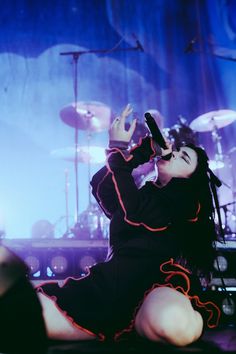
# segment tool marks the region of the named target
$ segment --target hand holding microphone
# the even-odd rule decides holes
[[[156,144],[161,147],[162,151],[162,159],[167,160],[168,160],[171,158],[172,154],[172,148],[171,143],[169,146],[168,142],[166,142],[155,120],[148,111],[147,113],[146,111],[145,116],[146,123],[149,129],[153,139]]]

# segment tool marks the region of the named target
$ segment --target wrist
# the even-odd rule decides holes
[[[121,150],[127,150],[129,145],[129,143],[124,141],[112,140],[110,140],[109,143],[109,149],[116,148],[120,149]]]

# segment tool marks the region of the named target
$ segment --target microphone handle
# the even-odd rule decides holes
[[[165,141],[157,124],[156,123],[155,119],[153,118],[149,112],[146,112],[145,115],[146,123],[152,135],[153,140],[162,148],[164,149],[168,149],[166,145]]]

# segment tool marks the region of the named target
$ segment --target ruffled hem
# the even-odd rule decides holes
[[[167,274],[163,284],[155,283],[152,286],[152,287],[145,292],[143,298],[135,309],[132,319],[129,324],[126,328],[118,332],[114,336],[114,340],[116,341],[120,340],[123,335],[128,334],[134,330],[134,326],[135,320],[136,315],[148,294],[153,290],[159,287],[169,287],[178,291],[184,294],[190,301],[194,303],[196,311],[199,307],[199,309],[203,310],[208,314],[208,318],[206,323],[209,328],[214,328],[218,326],[221,312],[217,305],[211,301],[203,302],[200,299],[198,295],[190,295],[191,285],[189,276],[191,273],[189,270],[178,264],[171,258],[169,261],[165,262],[160,265],[160,271],[165,274]],[[179,285],[174,285],[174,277],[179,276],[183,279],[183,284]],[[171,267],[169,270],[164,268],[169,266]]]
[[[57,282],[51,281],[53,282],[46,282],[41,284],[37,286],[36,290],[37,292],[41,292],[43,295],[52,300],[53,300],[55,306],[64,317],[76,328],[92,336],[97,337],[99,341],[104,341],[106,337],[105,336],[103,333],[96,333],[84,327],[77,322],[70,316],[68,314],[66,311],[62,310],[62,308],[58,305],[57,301],[57,297],[54,295],[49,295],[43,290],[43,286],[44,284],[46,285],[53,284],[57,285]]]

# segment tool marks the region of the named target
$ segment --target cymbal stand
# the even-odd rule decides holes
[[[78,61],[79,57],[83,54],[95,53],[100,54],[109,54],[118,51],[136,51],[138,50],[143,52],[143,49],[139,41],[136,39],[136,47],[119,48],[116,46],[110,49],[101,49],[87,50],[79,51],[61,52],[60,55],[68,56],[72,56],[73,60],[74,70],[73,80],[74,92],[74,99],[75,109],[77,112],[78,104]],[[78,219],[79,221],[79,199],[78,176],[78,132],[79,126],[78,121],[76,121],[75,134],[74,140],[75,150],[74,168],[75,172],[75,178],[76,198],[75,221],[75,226],[71,229],[75,236],[78,234],[79,226]],[[89,170],[90,172],[90,167]]]
[[[215,145],[215,158],[216,162],[223,162],[223,153],[221,141],[222,137],[220,135],[218,131],[220,131],[219,130],[215,122],[215,120],[213,116],[212,118],[213,123],[213,127],[212,134],[211,132],[213,142]]]
[[[214,116],[213,118],[212,116],[213,125],[213,129],[211,134],[213,143],[214,143],[215,147],[215,157],[216,165],[218,162],[220,166],[220,163],[223,163],[223,151],[222,147],[221,140],[222,139],[219,133],[219,130],[215,122]]]
[[[66,168],[65,173],[65,204],[66,208],[65,213],[65,218],[66,230],[62,237],[65,238],[69,237],[71,234],[71,232],[69,226],[69,197],[68,199],[69,191],[69,182],[68,175],[68,171]]]
[[[91,138],[91,134],[90,130],[88,130],[87,139],[88,156],[88,199],[89,197],[88,203],[88,207],[90,210],[91,204],[91,195],[90,188],[91,172],[91,162],[90,155],[91,157],[90,150],[91,146],[90,144]]]
[[[232,202],[233,208],[232,212],[235,219],[234,220],[234,225],[236,226],[236,179],[235,174],[233,170],[233,161],[232,152],[227,153],[229,154],[229,167],[231,172],[232,182],[232,189],[231,187],[232,193]],[[236,230],[236,227],[235,228],[234,230]]]
[[[216,124],[215,123],[214,117],[212,117],[212,119],[214,123],[213,129],[211,135],[212,135],[212,139],[215,144],[216,149],[215,150],[215,158],[216,164],[219,163],[223,163],[223,165],[225,164],[224,159],[223,151],[221,141],[222,138],[218,132],[219,130]],[[231,190],[231,186],[224,181],[220,178],[221,182],[224,185],[229,189]],[[216,173],[218,176],[219,177],[218,169],[215,170],[217,171]]]
[[[75,178],[76,198],[75,221],[75,230],[78,226],[79,206],[79,196],[78,177],[78,120],[76,120],[75,133],[74,137],[75,153],[74,164]],[[74,70],[74,97],[75,109],[77,112],[78,98],[78,64],[79,54],[74,54],[73,56]]]

